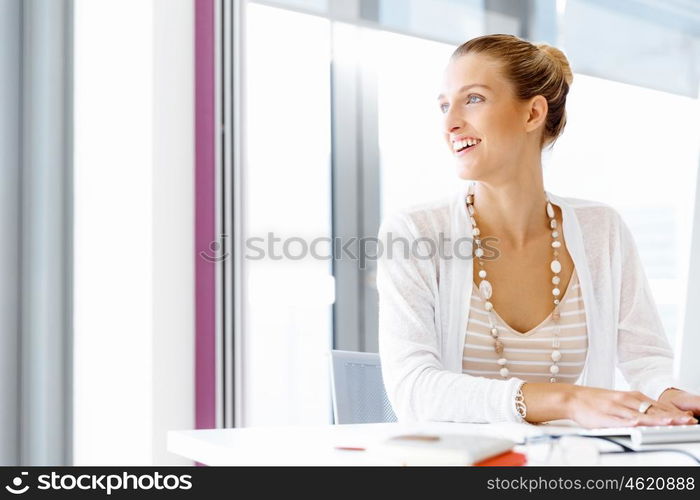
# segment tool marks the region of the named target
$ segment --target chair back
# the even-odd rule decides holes
[[[379,354],[337,350],[332,350],[330,358],[331,362],[331,381],[334,419],[336,424],[393,422],[397,421],[385,391],[382,377]]]

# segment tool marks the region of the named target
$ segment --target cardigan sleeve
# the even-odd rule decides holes
[[[399,421],[445,421],[482,423],[503,421],[522,422],[515,410],[514,399],[518,390],[524,381],[517,378],[499,380],[453,372],[444,368],[441,356],[441,341],[436,328],[436,305],[438,290],[436,265],[434,259],[425,257],[430,253],[429,245],[421,245],[427,236],[418,234],[416,227],[408,215],[398,212],[383,221],[379,230],[382,253],[377,262],[377,288],[379,296],[379,349],[383,379],[388,398]]]
[[[644,269],[632,234],[625,222],[618,214],[619,239],[620,245],[621,272],[617,351],[618,366],[631,388],[639,391],[656,400],[666,388],[673,387],[693,392],[691,388],[685,387],[673,374],[673,352],[668,340]]]

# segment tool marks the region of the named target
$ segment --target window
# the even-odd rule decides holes
[[[333,282],[330,259],[316,259],[308,253],[301,259],[304,244],[317,240],[316,254],[330,256],[330,246],[321,240],[331,235],[330,110],[329,62],[330,58],[330,23],[327,19],[251,3],[247,15],[247,112],[246,217],[246,238],[257,248],[264,249],[264,258],[257,258],[261,252],[251,250],[246,253],[247,301],[243,364],[243,425],[328,423],[331,417],[328,353],[332,346],[332,322]]]
[[[441,81],[445,65],[455,47],[449,45],[396,34],[372,30],[373,46],[377,55],[378,109],[381,184],[381,214],[387,214],[402,207],[436,199],[452,193],[460,180],[457,176],[450,153],[445,144],[441,119],[435,100]]]
[[[556,143],[545,167],[545,182],[548,189],[557,194],[602,201],[615,207],[629,226],[634,236],[668,336],[673,344],[681,324],[685,295],[697,171],[700,148],[696,132],[700,127],[700,103],[697,99],[583,75],[575,74],[567,105],[568,120],[565,132]]]

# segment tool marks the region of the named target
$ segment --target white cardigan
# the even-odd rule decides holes
[[[397,211],[383,220],[377,237],[380,241],[376,283],[379,295],[379,348],[383,378],[388,397],[400,422],[421,420],[471,422],[520,421],[514,409],[514,397],[523,380],[516,377],[503,380],[462,374],[462,356],[473,283],[471,224],[464,201],[465,188],[448,197]],[[617,211],[607,204],[575,198],[558,197],[547,191],[550,201],[562,209],[564,241],[577,270],[584,302],[589,345],[584,370],[575,384],[614,389],[616,363],[631,388],[655,399],[669,386],[688,390],[673,375],[673,353],[666,336],[632,235]],[[405,245],[394,240],[404,238],[418,250],[404,255]],[[441,238],[446,240],[442,257],[437,251]],[[449,250],[462,237],[457,253]]]

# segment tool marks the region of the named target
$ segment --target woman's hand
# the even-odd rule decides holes
[[[670,394],[658,402],[638,391],[619,391],[579,386],[573,386],[568,403],[568,418],[587,428],[604,427],[624,427],[642,425],[668,425],[697,423],[692,411],[686,410],[668,401],[669,397],[683,406],[689,405],[697,408],[697,396],[687,393],[690,397],[677,394]],[[651,402],[652,406],[644,414],[638,411],[640,404],[646,401]]]
[[[670,405],[680,410],[691,414],[692,415],[700,415],[700,395],[698,395],[674,388],[669,388],[664,391],[659,398],[659,401]]]

